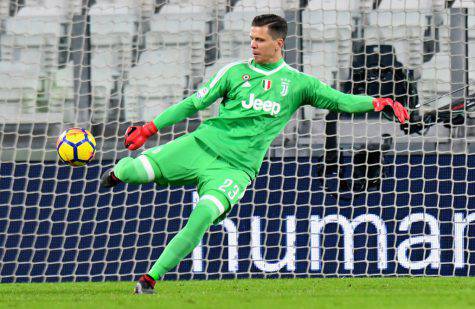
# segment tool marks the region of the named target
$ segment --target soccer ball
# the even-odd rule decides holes
[[[62,161],[72,166],[82,166],[91,161],[95,154],[96,148],[96,142],[94,137],[88,130],[80,128],[70,128],[63,132],[58,138],[56,142],[57,152]]]

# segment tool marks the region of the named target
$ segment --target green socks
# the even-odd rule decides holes
[[[220,214],[215,204],[206,199],[202,201],[199,201],[196,207],[192,212],[186,225],[170,242],[166,247],[159,258],[148,273],[153,278],[157,280],[167,272],[174,267],[191,252],[199,243],[203,237],[205,232],[209,229],[214,220],[218,218]]]

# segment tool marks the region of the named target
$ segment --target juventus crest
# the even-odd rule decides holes
[[[281,93],[280,91],[281,96],[286,96],[286,95],[288,92],[289,87],[290,83],[290,80],[285,79],[281,79]]]

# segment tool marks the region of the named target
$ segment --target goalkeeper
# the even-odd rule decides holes
[[[284,62],[282,51],[287,31],[287,21],[278,15],[268,14],[258,16],[253,19],[250,35],[253,58],[229,64],[221,69],[196,93],[167,109],[152,121],[142,126],[128,127],[125,136],[125,146],[131,151],[141,147],[149,137],[157,133],[163,128],[179,122],[214,103],[218,98],[223,98],[218,117],[206,120],[194,131],[168,143],[145,151],[135,158],[127,157],[120,160],[112,170],[106,172],[102,177],[102,186],[111,187],[120,183],[145,184],[153,181],[162,186],[173,185],[196,184],[200,198],[185,227],[171,240],[149,272],[141,277],[135,288],[135,293],[153,293],[156,280],[173,268],[195,248],[211,225],[221,221],[244,194],[246,188],[257,175],[266,152],[274,138],[281,132],[296,110],[301,106],[310,105],[317,108],[346,113],[363,113],[371,111],[380,111],[387,106],[393,109],[395,115],[402,124],[409,118],[408,112],[401,104],[391,99],[345,94],[333,89],[314,77],[297,71]]]

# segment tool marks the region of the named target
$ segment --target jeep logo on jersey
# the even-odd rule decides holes
[[[269,100],[264,101],[255,97],[255,95],[251,93],[249,98],[249,102],[248,102],[244,100],[242,102],[242,106],[247,109],[251,109],[252,108],[257,111],[263,110],[265,112],[270,113],[270,115],[276,115],[280,112],[281,108],[281,104],[277,102],[273,102]]]

